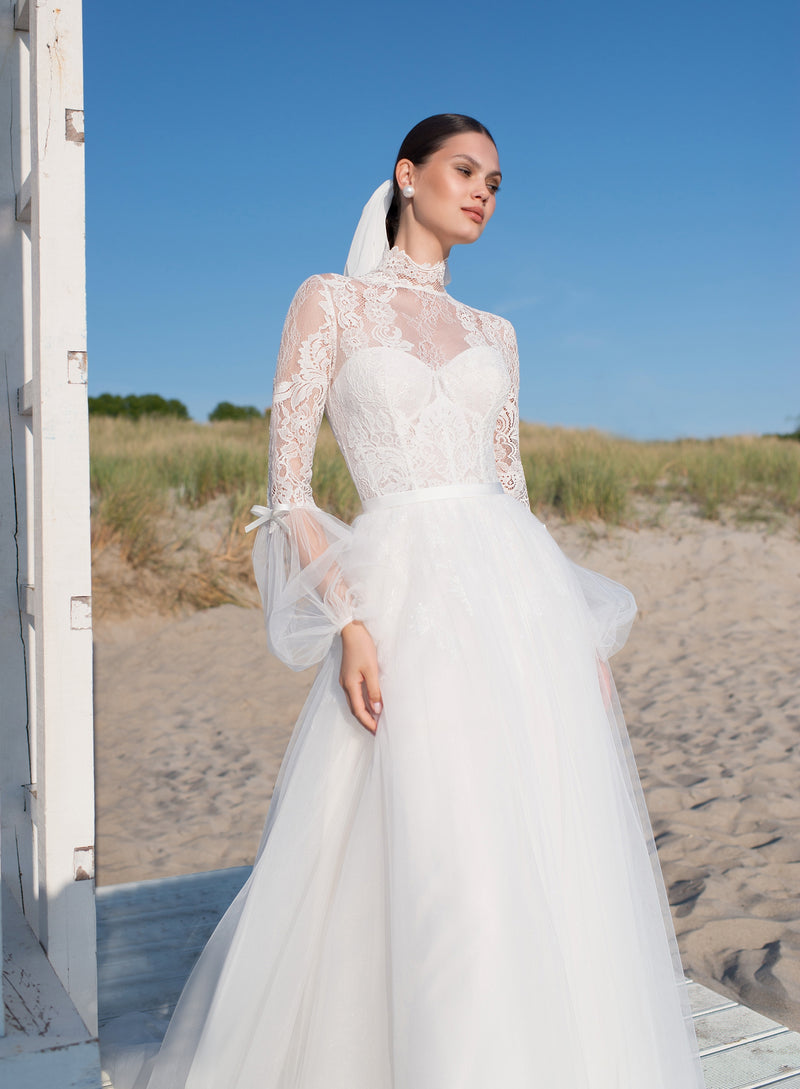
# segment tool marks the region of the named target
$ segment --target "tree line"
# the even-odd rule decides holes
[[[146,416],[172,417],[178,419],[189,420],[188,408],[179,399],[166,399],[157,394],[130,395],[126,396],[104,393],[96,397],[88,397],[89,415],[120,417],[136,420]],[[207,415],[210,422],[220,421],[264,419],[266,415],[253,405],[240,406],[227,401],[222,401]],[[791,432],[766,436],[800,441],[800,417],[798,417],[798,426]]]
[[[186,405],[178,399],[166,399],[160,395],[151,393],[139,395],[134,394],[122,395],[103,393],[97,396],[88,398],[88,407],[90,415],[127,418],[137,420],[143,417],[169,417],[187,421],[190,417]],[[208,420],[212,422],[218,421],[263,419],[265,415],[252,405],[240,406],[227,401],[221,401],[208,415]]]

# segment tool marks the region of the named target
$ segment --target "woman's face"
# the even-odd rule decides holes
[[[451,136],[428,161],[418,167],[404,159],[397,166],[397,178],[401,189],[408,184],[414,185],[415,195],[411,200],[403,199],[403,214],[410,212],[418,225],[433,234],[447,251],[452,245],[474,242],[479,237],[495,209],[496,195],[501,179],[497,150],[492,141],[482,133],[467,132]]]

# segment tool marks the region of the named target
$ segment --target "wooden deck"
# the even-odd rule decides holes
[[[136,1011],[159,1018],[167,1018],[198,955],[219,918],[251,872],[245,867],[180,877],[97,889],[98,955],[101,1045],[104,1032],[111,1032],[117,1017]],[[686,980],[700,1045],[707,1089],[800,1089],[800,1035],[748,1008],[694,982]]]
[[[694,982],[687,981],[701,1053],[707,1089],[766,1089],[773,1086],[783,1089],[800,1089],[800,1034],[789,1029],[746,1007]]]
[[[97,1039],[87,1028],[29,927],[6,884],[2,882],[4,944],[3,953],[3,998],[5,1018],[5,1035],[0,1037],[0,1089],[97,1089],[100,1073]]]

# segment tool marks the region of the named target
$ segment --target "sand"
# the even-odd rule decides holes
[[[796,631],[800,606],[800,537],[796,524],[773,528],[703,521],[678,504],[660,513],[656,524],[611,529],[547,522],[552,533],[570,557],[622,581],[635,592],[641,611],[628,645],[612,662],[647,799],[687,975],[800,1030],[800,664]],[[250,863],[257,847],[281,756],[316,670],[295,674],[268,655],[260,611],[226,606],[178,618],[151,616],[99,621],[95,633],[95,673],[98,882],[107,884]]]

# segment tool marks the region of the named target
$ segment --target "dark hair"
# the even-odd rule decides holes
[[[431,158],[451,136],[465,132],[474,132],[483,134],[495,143],[488,129],[474,118],[459,114],[437,114],[423,120],[413,127],[402,142],[395,161],[395,167],[400,160],[407,159],[419,167]],[[386,216],[386,229],[389,247],[394,245],[399,225],[401,202],[401,193],[395,176],[393,175],[393,194],[391,204]]]

